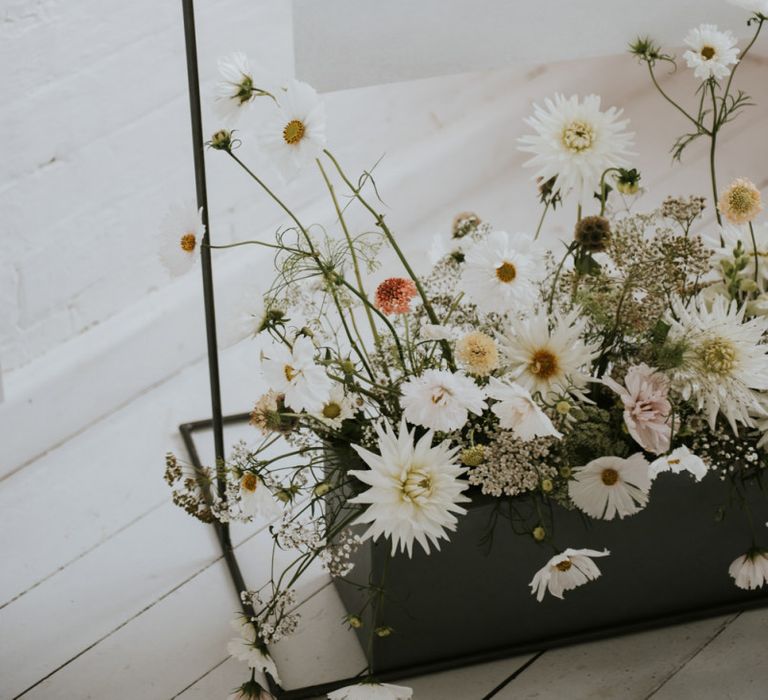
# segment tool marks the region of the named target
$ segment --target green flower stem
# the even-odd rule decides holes
[[[697,127],[697,130],[709,135],[710,132],[704,128],[702,124],[693,117],[682,107],[671,98],[660,86],[655,76],[651,63],[647,62],[649,73],[654,85],[663,98],[682,114]]]
[[[722,225],[722,218],[717,204],[718,200],[718,190],[717,186],[715,161],[716,149],[717,133],[719,129],[717,101],[715,90],[715,84],[714,80],[710,80],[710,90],[713,108],[713,121],[712,128],[710,132],[710,170],[713,195],[713,204],[715,211],[718,224]],[[721,245],[722,243],[722,234],[721,236]]]
[[[431,304],[419,278],[413,270],[398,244],[394,236],[386,224],[383,216],[372,207],[348,178],[335,158],[328,150],[324,150],[325,155],[331,160],[342,179],[356,198],[371,214],[389,242],[407,273],[415,285],[431,323],[439,324],[437,316]],[[443,353],[450,368],[455,371],[456,368],[450,347],[447,342],[442,341]]]
[[[607,174],[611,172],[615,172],[620,173],[620,168],[612,167],[607,169],[602,173],[599,186],[600,188],[601,201],[600,216],[604,216],[607,203],[607,195],[605,189],[605,179]]]
[[[547,201],[544,207],[535,232],[534,240],[538,240],[545,218],[550,206],[550,201]]]
[[[577,244],[574,240],[567,248],[566,252],[557,267],[554,274],[553,280],[548,302],[548,314],[551,314],[553,307],[557,284],[566,260],[574,251]]]
[[[228,244],[213,245],[205,243],[200,244],[211,249],[223,249],[234,248],[249,245],[257,245],[291,253],[307,255],[307,257],[311,257],[303,251],[287,246],[278,245],[256,240],[249,240]]]
[[[738,61],[731,71],[724,91],[720,109],[719,121],[722,121],[724,115],[726,110],[726,99],[729,93],[735,73],[738,67],[743,63],[744,59],[756,41],[760,33],[766,18],[765,16],[759,15],[758,20],[758,26],[753,37],[742,53]]]
[[[759,277],[758,274],[759,257],[753,225],[751,221],[749,223],[749,227],[755,260],[754,261],[754,281],[757,285]]]
[[[342,211],[339,205],[335,190],[320,160],[316,159],[317,164],[327,187],[335,208],[340,225],[346,238],[352,261],[359,292],[367,298],[362,278],[358,257]],[[375,322],[370,308],[366,304],[365,309],[376,346],[380,348],[381,342]]]

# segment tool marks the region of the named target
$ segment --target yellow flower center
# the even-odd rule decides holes
[[[402,483],[402,493],[404,498],[413,502],[431,497],[433,485],[431,476],[418,469],[413,469],[408,471],[406,477]]]
[[[338,403],[334,402],[330,402],[323,407],[322,413],[324,417],[330,419],[334,419],[338,417],[341,413],[341,407]]]
[[[714,47],[707,45],[701,48],[701,56],[706,60],[710,60],[716,55],[716,51]]]
[[[743,216],[751,214],[753,210],[759,203],[759,191],[753,188],[743,185],[736,185],[729,190],[728,197],[728,204],[730,209],[736,214]]]
[[[725,375],[731,372],[736,365],[736,352],[734,347],[728,340],[721,338],[713,338],[704,342],[701,349],[700,354],[706,370],[719,375]]]
[[[567,125],[562,132],[562,142],[565,147],[572,152],[576,153],[580,153],[589,149],[593,146],[596,139],[596,135],[593,126],[585,121],[577,120]]]
[[[258,480],[257,476],[251,473],[245,473],[242,478],[240,484],[242,490],[252,493],[257,489],[258,484]]]
[[[619,476],[618,472],[612,468],[607,468],[602,471],[601,476],[602,483],[607,486],[611,486],[617,483]]]
[[[567,559],[557,564],[556,567],[559,571],[564,572],[568,571],[572,566],[572,564],[570,560]]]
[[[513,263],[504,261],[500,266],[496,268],[496,277],[503,283],[509,283],[515,280],[517,273],[515,265]]]
[[[286,364],[284,367],[284,373],[287,381],[291,382],[299,373],[299,372],[295,370],[292,366]]]
[[[283,128],[283,137],[286,143],[290,145],[295,145],[304,137],[306,129],[304,124],[299,120],[292,120]]]
[[[445,402],[446,398],[452,396],[450,391],[444,387],[438,387],[432,395],[431,398],[432,404],[439,405]]]
[[[559,364],[556,356],[550,351],[546,349],[539,349],[533,355],[529,363],[529,371],[533,374],[542,379],[548,379],[555,375],[559,369]]]
[[[191,233],[186,233],[181,237],[180,242],[180,246],[182,250],[188,253],[193,252],[196,246],[196,238],[195,234]]]

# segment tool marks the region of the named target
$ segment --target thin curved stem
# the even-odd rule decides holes
[[[713,204],[715,211],[718,224],[722,225],[722,217],[717,205],[718,197],[718,191],[716,177],[716,168],[715,163],[716,147],[718,127],[718,113],[714,82],[710,80],[710,91],[712,99],[713,109],[713,122],[712,129],[710,133],[710,170],[713,195]]]
[[[545,205],[538,223],[534,237],[534,241],[538,239],[544,222],[545,218],[550,206],[550,202],[548,200]]]
[[[720,114],[718,118],[719,122],[721,120],[725,112],[726,99],[729,93],[737,68],[743,63],[744,59],[756,41],[761,31],[764,22],[766,18],[760,14],[757,29],[753,37],[742,53],[737,64],[736,63],[730,73],[723,95]]]
[[[650,63],[647,63],[650,76],[654,85],[663,98],[695,125],[699,131],[709,134],[709,131],[706,129],[692,116],[682,107],[669,96],[661,87],[656,78]]]

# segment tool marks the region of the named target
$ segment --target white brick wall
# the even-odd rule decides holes
[[[179,2],[96,0],[4,0],[0,7],[0,80],[0,133],[4,134],[0,170],[0,362],[6,372],[19,368],[169,283],[155,256],[154,231],[168,201],[193,194],[181,10]],[[357,166],[372,164],[381,154],[416,141],[466,112],[466,106],[493,95],[502,77],[498,76],[479,81],[476,77],[459,77],[370,89],[371,95],[337,93],[329,97],[332,143]],[[286,0],[199,0],[197,14],[204,95],[210,95],[217,56],[234,49],[246,50],[274,72],[285,75],[292,73],[290,5]],[[274,213],[223,156],[209,153],[212,227],[217,240],[228,237],[234,224],[274,219]],[[293,199],[311,200],[319,190],[315,175],[290,187]]]

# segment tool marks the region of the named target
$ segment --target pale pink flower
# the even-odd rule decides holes
[[[604,383],[619,395],[624,406],[624,420],[630,434],[643,449],[656,454],[664,453],[669,449],[671,436],[671,423],[670,419],[671,405],[668,398],[669,386],[669,378],[643,363],[629,368],[625,378],[625,387],[610,378],[604,378]]]

